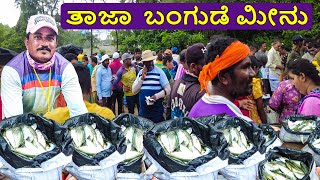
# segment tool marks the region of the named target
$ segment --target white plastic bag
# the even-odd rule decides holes
[[[146,151],[145,152],[145,153],[152,163],[153,164],[157,167],[159,172],[164,174],[162,174],[162,179],[179,180],[216,180],[218,176],[218,170],[227,166],[228,164],[228,159],[224,160],[222,160],[218,157],[215,158],[202,165],[197,167],[195,172],[177,172],[171,173],[165,170],[158,162],[153,159],[151,155]]]
[[[0,158],[1,163],[3,163],[4,167],[0,168],[0,172],[12,180],[38,180],[51,179],[60,180],[62,177],[62,171],[63,167],[71,161],[71,156],[67,157],[62,153],[61,153],[46,161],[41,164],[41,168],[21,168],[15,169],[9,164],[1,157]]]
[[[265,158],[265,154],[260,154],[260,152],[256,152],[256,153],[252,155],[252,156],[245,160],[244,160],[243,164],[235,165],[237,164],[231,164],[224,168],[219,170],[219,173],[225,178],[229,180],[255,180],[258,176],[258,168],[259,162],[263,161]]]
[[[283,127],[281,127],[279,135],[279,138],[284,142],[297,142],[306,143],[307,139],[308,141],[309,135],[310,134],[305,135],[307,134],[294,134],[290,132],[289,132]]]
[[[275,124],[279,123],[279,114],[273,110],[268,106],[266,106],[265,109],[266,114],[267,118],[267,123],[270,124]]]
[[[282,146],[283,142],[277,137],[275,141],[267,147],[266,153],[271,149],[275,148],[273,147],[278,147]]]
[[[67,165],[65,169],[75,177],[80,180],[112,180],[116,179],[117,175],[117,167],[118,163],[124,160],[124,157],[119,154],[118,151],[116,151],[109,156],[99,162],[99,165],[95,166],[78,166],[74,163],[72,162]]]

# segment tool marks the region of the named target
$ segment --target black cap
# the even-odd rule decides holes
[[[293,37],[293,42],[297,42],[302,41],[305,39],[300,35],[296,35],[294,36]]]
[[[207,50],[205,46],[201,43],[197,43],[187,48],[186,55],[186,60],[187,64],[195,63],[196,64],[200,64],[204,65],[205,61],[204,60],[204,55]]]

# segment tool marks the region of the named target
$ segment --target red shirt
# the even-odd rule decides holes
[[[115,59],[109,66],[112,72],[112,75],[114,78],[117,72],[122,66],[122,64],[119,59]],[[117,84],[122,87],[122,85],[121,81]],[[113,86],[112,85],[112,90],[113,90],[117,89]]]
[[[244,116],[250,117],[249,116],[249,111],[241,108],[239,106],[240,106],[238,100],[248,99],[247,98],[246,96],[241,96],[237,98],[234,102],[234,104],[238,107],[239,107],[239,108]]]

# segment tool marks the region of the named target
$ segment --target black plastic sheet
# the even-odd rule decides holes
[[[320,130],[318,127],[309,137],[307,143],[307,144],[316,154],[320,155],[320,149],[317,148],[313,146],[313,143],[315,140],[320,138]]]
[[[122,126],[122,125],[126,127],[132,126],[138,128],[143,129],[145,132],[152,128],[154,125],[154,123],[148,119],[130,114],[125,113],[120,115],[113,120],[117,125]],[[127,162],[123,162],[119,163],[118,168],[118,172],[123,173],[135,173],[140,174],[142,169],[142,156],[141,158],[135,159],[131,161]]]
[[[311,173],[314,162],[314,160],[311,154],[310,153],[298,150],[285,148],[281,147],[275,147],[275,148],[269,151],[267,155],[265,160],[259,163],[258,171],[259,177],[259,179],[263,179],[263,168],[264,164],[268,161],[272,161],[273,160],[281,157],[285,157],[292,160],[297,160],[303,162],[308,168],[308,173],[301,179],[304,180],[310,179],[309,175]]]
[[[41,163],[42,163],[52,158],[60,153],[62,148],[64,150],[63,136],[67,134],[67,130],[52,120],[48,120],[40,116],[34,114],[28,113],[29,114],[24,114],[12,117],[5,119],[0,122],[0,144],[1,142],[0,153],[1,157],[14,168],[27,168],[25,167],[33,168],[40,167]],[[15,153],[11,150],[10,146],[7,142],[3,137],[3,134],[6,129],[16,127],[22,125],[26,125],[30,126],[37,123],[37,129],[41,131],[44,135],[45,139],[57,145],[53,150],[43,153],[31,159]]]
[[[271,137],[269,141],[265,141],[264,145],[263,143],[262,145],[260,149],[259,148],[260,153],[265,153],[266,150],[268,146],[269,146],[277,139],[277,135],[273,128],[269,125],[265,124],[261,124],[257,125],[258,127],[259,128],[262,130],[263,134],[264,135],[269,135]]]
[[[105,137],[112,144],[110,148],[102,151],[98,153],[94,156],[90,156],[80,152],[73,147],[72,139],[69,132],[66,137],[64,141],[67,147],[64,152],[67,156],[73,154],[72,158],[74,163],[78,166],[91,165],[99,165],[99,162],[109,156],[117,150],[121,154],[125,153],[126,147],[125,142],[125,138],[121,131],[121,128],[116,123],[105,120],[104,118],[96,114],[90,113],[85,114],[81,115],[68,119],[63,125],[69,129],[77,126],[86,125],[84,124],[91,125],[96,122],[96,127]]]
[[[238,117],[230,117],[227,119],[222,119],[218,121],[213,124],[209,124],[210,130],[210,142],[214,145],[217,141],[217,139],[222,139],[222,144],[227,144],[228,147],[228,143],[224,137],[223,130],[226,129],[233,127],[236,128],[240,126],[242,132],[246,135],[248,139],[254,146],[250,150],[246,151],[241,154],[237,156],[235,156],[230,153],[229,160],[229,164],[239,164],[243,163],[243,161],[250,157],[259,150],[265,142],[265,138],[263,136],[262,130],[255,125],[242,119]],[[227,147],[225,148],[228,149]]]
[[[211,146],[210,142],[208,140],[205,136],[209,136],[209,129],[204,126],[200,123],[192,119],[191,119],[185,117],[177,119],[165,121],[155,125],[150,131],[148,131],[144,137],[144,147],[152,157],[155,160],[167,171],[171,173],[176,172],[194,172],[197,167],[211,160],[221,154],[221,157],[228,157],[228,151],[224,151],[227,144],[223,142],[225,144],[219,144],[222,142],[217,139],[218,142],[215,143],[215,146]],[[161,145],[157,140],[158,135],[165,132],[174,130],[179,129],[188,130],[186,129],[192,128],[192,133],[202,140],[203,143],[213,150],[208,154],[194,159],[187,164],[177,160],[172,159],[167,155],[165,151]]]

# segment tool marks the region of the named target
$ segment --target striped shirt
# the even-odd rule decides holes
[[[154,91],[155,90],[159,90],[159,91],[163,89],[163,87],[169,83],[167,78],[164,72],[160,69],[156,67],[154,67],[151,71],[147,72],[147,74],[144,80],[142,85],[141,90],[147,91],[150,90]],[[137,77],[135,81],[136,81],[141,78],[142,70],[139,71],[138,78]]]
[[[7,118],[13,116],[31,112],[34,113],[43,114],[47,112],[48,103],[32,67],[29,64],[25,51],[19,54],[8,63],[3,69],[1,79],[1,95],[3,102],[3,115]],[[42,71],[40,70],[36,70],[45,92],[48,93],[50,87],[50,103],[49,101],[50,110],[53,110],[56,99],[61,91],[67,103],[71,117],[82,114],[87,112],[82,96],[81,88],[79,84],[78,77],[72,64],[69,62],[59,54],[55,52],[55,60],[51,70],[52,72],[50,86],[49,88],[49,70]]]
[[[154,122],[160,122],[164,120],[163,113],[164,109],[163,108],[162,101],[163,103],[163,98],[156,100],[156,102],[152,105],[147,105],[145,99],[146,101],[146,96],[152,96],[157,93],[161,91],[165,86],[169,84],[169,82],[164,72],[160,69],[156,67],[154,67],[151,71],[147,72],[146,76],[142,83],[139,95],[139,102],[140,106],[139,111],[139,116],[141,116],[149,119],[153,121]],[[138,75],[134,83],[135,84],[141,83],[141,78],[142,70],[140,70]]]

